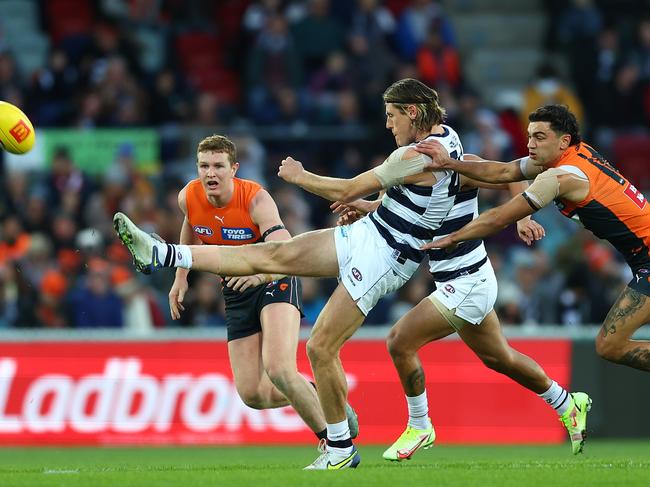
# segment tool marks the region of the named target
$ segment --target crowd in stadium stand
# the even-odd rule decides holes
[[[121,127],[224,127],[250,128],[233,137],[240,150],[241,175],[268,185],[292,234],[334,224],[327,202],[278,182],[275,173],[280,159],[289,154],[303,159],[314,171],[339,177],[351,177],[382,161],[395,145],[385,128],[381,93],[393,80],[415,76],[439,91],[449,122],[461,135],[465,151],[505,161],[526,154],[527,112],[544,103],[566,103],[580,119],[586,140],[614,162],[642,190],[650,190],[650,134],[650,19],[637,2],[579,1],[545,1],[550,27],[544,47],[548,56],[522,93],[507,93],[497,102],[481,98],[481,87],[467,83],[453,25],[440,2],[429,0],[315,0],[131,1],[47,0],[33,3],[37,31],[46,35],[47,51],[42,67],[21,68],[21,53],[11,41],[6,17],[0,21],[0,98],[22,107],[37,128],[75,127],[81,130]],[[147,278],[134,274],[128,254],[112,233],[111,218],[114,211],[124,210],[145,228],[177,242],[181,219],[175,196],[186,181],[176,169],[184,147],[173,140],[161,145],[161,172],[153,176],[136,170],[128,145],[117,153],[114,166],[100,177],[82,172],[67,147],[60,147],[47,162],[48,171],[11,171],[2,166],[0,201],[0,328],[33,327],[61,328],[112,327],[141,331],[172,326],[166,299],[174,274],[162,272]],[[569,326],[600,322],[630,275],[619,255],[550,208],[535,217],[546,229],[547,237],[532,248],[525,247],[510,228],[487,242],[500,285],[497,309],[504,324],[557,324]],[[205,327],[225,325],[219,277],[194,272],[181,326]],[[392,323],[430,291],[431,281],[423,268],[403,289],[381,302],[367,319],[372,324]],[[332,143],[330,139],[299,144],[256,138],[257,129],[280,126],[291,130],[365,128],[368,137]],[[304,279],[305,324],[312,324],[335,283]],[[506,201],[508,193],[482,190],[483,209]]]

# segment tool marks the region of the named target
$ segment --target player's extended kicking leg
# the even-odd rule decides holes
[[[132,255],[137,271],[148,273],[157,268],[178,266],[230,276],[247,275],[258,273],[279,273],[291,275],[322,277],[338,277],[339,269],[334,239],[334,229],[309,232],[295,237],[290,240],[264,243],[234,247],[210,245],[187,246],[166,244],[157,237],[148,234],[140,229],[124,214],[118,212],[114,217],[114,227],[121,241],[125,244]],[[346,404],[346,412],[350,421],[351,432],[354,437],[358,434],[358,424],[355,412]]]
[[[596,339],[596,351],[603,358],[610,361],[645,371],[650,371],[650,341],[632,340],[632,335],[642,326],[650,321],[650,284],[648,280],[650,275],[647,271],[642,273],[637,271],[636,275],[624,290],[610,310]]]
[[[197,245],[192,246],[167,244],[141,230],[124,213],[116,213],[113,220],[117,234],[133,256],[135,266],[138,271],[147,274],[156,269],[163,267],[181,267],[230,276],[244,276],[259,273],[275,273],[311,277],[338,277],[339,270],[334,241],[334,229],[319,230],[305,233],[284,241],[277,241],[239,246]]]

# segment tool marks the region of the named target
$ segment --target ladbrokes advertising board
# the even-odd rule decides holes
[[[305,443],[314,442],[314,437],[291,408],[259,411],[246,407],[237,396],[228,360],[226,343],[221,341],[138,342],[0,343],[0,441],[2,445],[87,444],[218,444]],[[471,443],[548,443],[564,441],[565,433],[555,415],[541,399],[503,376],[488,369],[459,341],[445,341],[427,346],[420,356],[426,372],[431,416],[440,442]],[[360,443],[390,443],[402,432],[407,418],[405,399],[383,341],[352,341],[345,346],[342,356],[350,390],[349,399],[360,415]],[[570,342],[566,340],[514,340],[513,346],[537,359],[550,376],[566,386],[570,375]],[[300,371],[309,377],[311,373],[301,342],[298,362]]]

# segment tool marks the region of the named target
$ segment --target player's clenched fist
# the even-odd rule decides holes
[[[304,169],[301,162],[296,160],[291,157],[286,157],[288,158],[282,160],[281,164],[278,171],[278,176],[290,183],[296,183],[304,171]]]

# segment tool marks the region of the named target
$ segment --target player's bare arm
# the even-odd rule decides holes
[[[426,157],[409,147],[399,147],[382,164],[351,179],[334,178],[317,175],[305,170],[301,163],[290,157],[283,160],[279,170],[278,175],[286,181],[297,185],[310,192],[332,201],[350,202],[399,184],[417,184],[424,185],[436,183],[436,176],[431,172],[423,173],[423,168],[426,161]]]
[[[168,296],[171,317],[174,321],[180,319],[181,312],[185,309],[183,305],[184,298],[188,289],[187,277],[189,273],[189,269],[181,268],[177,268],[174,282]],[[199,239],[195,237],[191,226],[187,218],[186,187],[179,192],[178,199],[178,204],[184,216],[179,239],[179,243],[189,245],[202,243]]]
[[[508,189],[513,197],[522,193],[527,189],[529,185],[528,181],[520,181],[508,183],[496,184],[475,180],[461,174],[460,179],[461,186],[468,187],[495,189]],[[517,222],[517,232],[520,239],[529,246],[535,241],[542,239],[545,235],[545,230],[543,226],[533,220],[530,215],[518,221]],[[462,160],[463,162],[467,161],[484,162],[484,159],[474,154],[464,154]]]
[[[423,246],[423,249],[454,247],[463,241],[483,238],[498,232],[507,226],[530,215],[553,202],[554,198],[561,197],[577,202],[581,201],[587,196],[589,189],[589,181],[559,169],[549,169],[536,178],[525,192],[516,196],[505,204],[482,213],[479,217],[458,231],[453,233],[442,239],[436,240]]]
[[[507,183],[531,179],[541,172],[544,168],[528,163],[528,157],[523,162],[526,167],[526,175],[522,171],[522,159],[517,159],[510,162],[488,161],[473,161],[469,160],[459,161],[450,157],[447,151],[439,142],[432,140],[425,140],[415,145],[415,150],[427,155],[432,160],[425,165],[425,169],[433,170],[442,169],[453,170],[472,179],[489,183]]]
[[[382,189],[381,184],[372,171],[367,171],[351,179],[334,178],[318,175],[305,170],[301,162],[294,159],[291,156],[282,161],[281,165],[278,172],[278,176],[288,182],[299,186],[307,191],[322,197],[331,201],[337,201],[348,202],[377,192]]]

